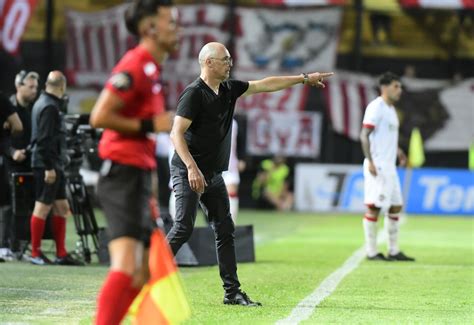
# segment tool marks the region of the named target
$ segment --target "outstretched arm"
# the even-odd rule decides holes
[[[249,81],[249,87],[243,96],[246,96],[258,93],[265,92],[272,92],[288,88],[300,83],[307,84],[311,86],[315,86],[319,88],[324,88],[325,86],[323,82],[324,78],[329,77],[335,73],[329,72],[324,73],[314,72],[315,73],[297,75],[289,76],[274,76],[265,78],[259,80]]]

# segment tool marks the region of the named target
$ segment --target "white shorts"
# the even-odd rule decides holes
[[[391,206],[403,206],[403,201],[399,178],[395,166],[385,165],[382,164],[376,165],[377,171],[377,177],[369,173],[367,160],[365,160],[363,168],[364,176],[364,203],[367,205],[373,205],[379,208],[388,208]]]
[[[222,173],[222,176],[226,185],[239,185],[240,181],[240,177],[238,172],[230,171],[226,171]]]

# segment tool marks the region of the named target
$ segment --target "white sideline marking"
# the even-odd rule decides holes
[[[366,255],[364,246],[363,246],[357,250],[346,260],[342,266],[325,278],[322,282],[310,295],[305,298],[293,309],[288,317],[277,321],[276,325],[285,324],[297,324],[302,321],[307,320],[313,313],[318,305],[327,297],[334,292],[340,282],[350,273],[357,268]],[[377,239],[378,245],[386,241],[386,229],[384,228],[383,230],[379,229]]]

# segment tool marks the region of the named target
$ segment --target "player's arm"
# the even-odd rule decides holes
[[[369,136],[371,132],[373,132],[374,127],[363,126],[360,135],[360,139],[363,153],[369,164],[369,170],[372,175],[376,176],[377,174],[375,166],[373,162],[373,161],[370,150],[370,143]]]
[[[90,120],[90,124],[95,128],[107,128],[122,133],[131,134],[151,132],[169,132],[172,124],[172,115],[168,112],[160,114],[151,119],[143,119],[126,117],[120,114],[125,104],[120,97],[108,89],[104,89],[100,95],[91,113]]]
[[[324,78],[329,77],[334,74],[332,72],[328,72],[324,73],[314,72],[314,73],[289,76],[276,76],[268,77],[259,80],[249,81],[249,86],[247,90],[242,96],[246,96],[258,93],[265,92],[272,92],[288,88],[301,83],[306,84],[320,88],[324,88],[325,86],[323,82]]]
[[[176,116],[174,120],[173,126],[171,132],[170,137],[177,153],[185,165],[188,171],[188,179],[192,190],[198,193],[204,192],[204,189],[207,184],[202,173],[199,169],[194,159],[190,153],[185,139],[184,134],[191,124],[192,120],[185,118],[181,116]]]

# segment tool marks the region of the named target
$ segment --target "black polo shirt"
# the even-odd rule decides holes
[[[31,119],[32,103],[26,107],[24,107],[17,101],[16,94],[13,94],[10,98],[10,103],[14,106],[17,113],[23,125],[23,134],[16,136],[12,136],[11,141],[11,146],[15,149],[26,149],[30,143],[31,137]]]
[[[7,96],[2,93],[0,93],[0,154],[6,154],[7,152],[7,148],[8,144],[7,140],[10,135],[10,130],[4,130],[3,127],[4,122],[13,114],[15,113],[15,109],[14,109]]]
[[[231,142],[231,136],[232,120],[234,112],[236,100],[248,89],[250,83],[236,80],[228,80],[221,83],[219,87],[219,91],[218,96],[200,77],[187,86],[181,95],[178,102],[177,115],[192,120],[191,124],[184,136],[190,152],[197,164],[200,170],[206,175],[227,170],[229,162]],[[179,156],[175,154],[172,160],[172,165],[182,168],[186,168]]]

